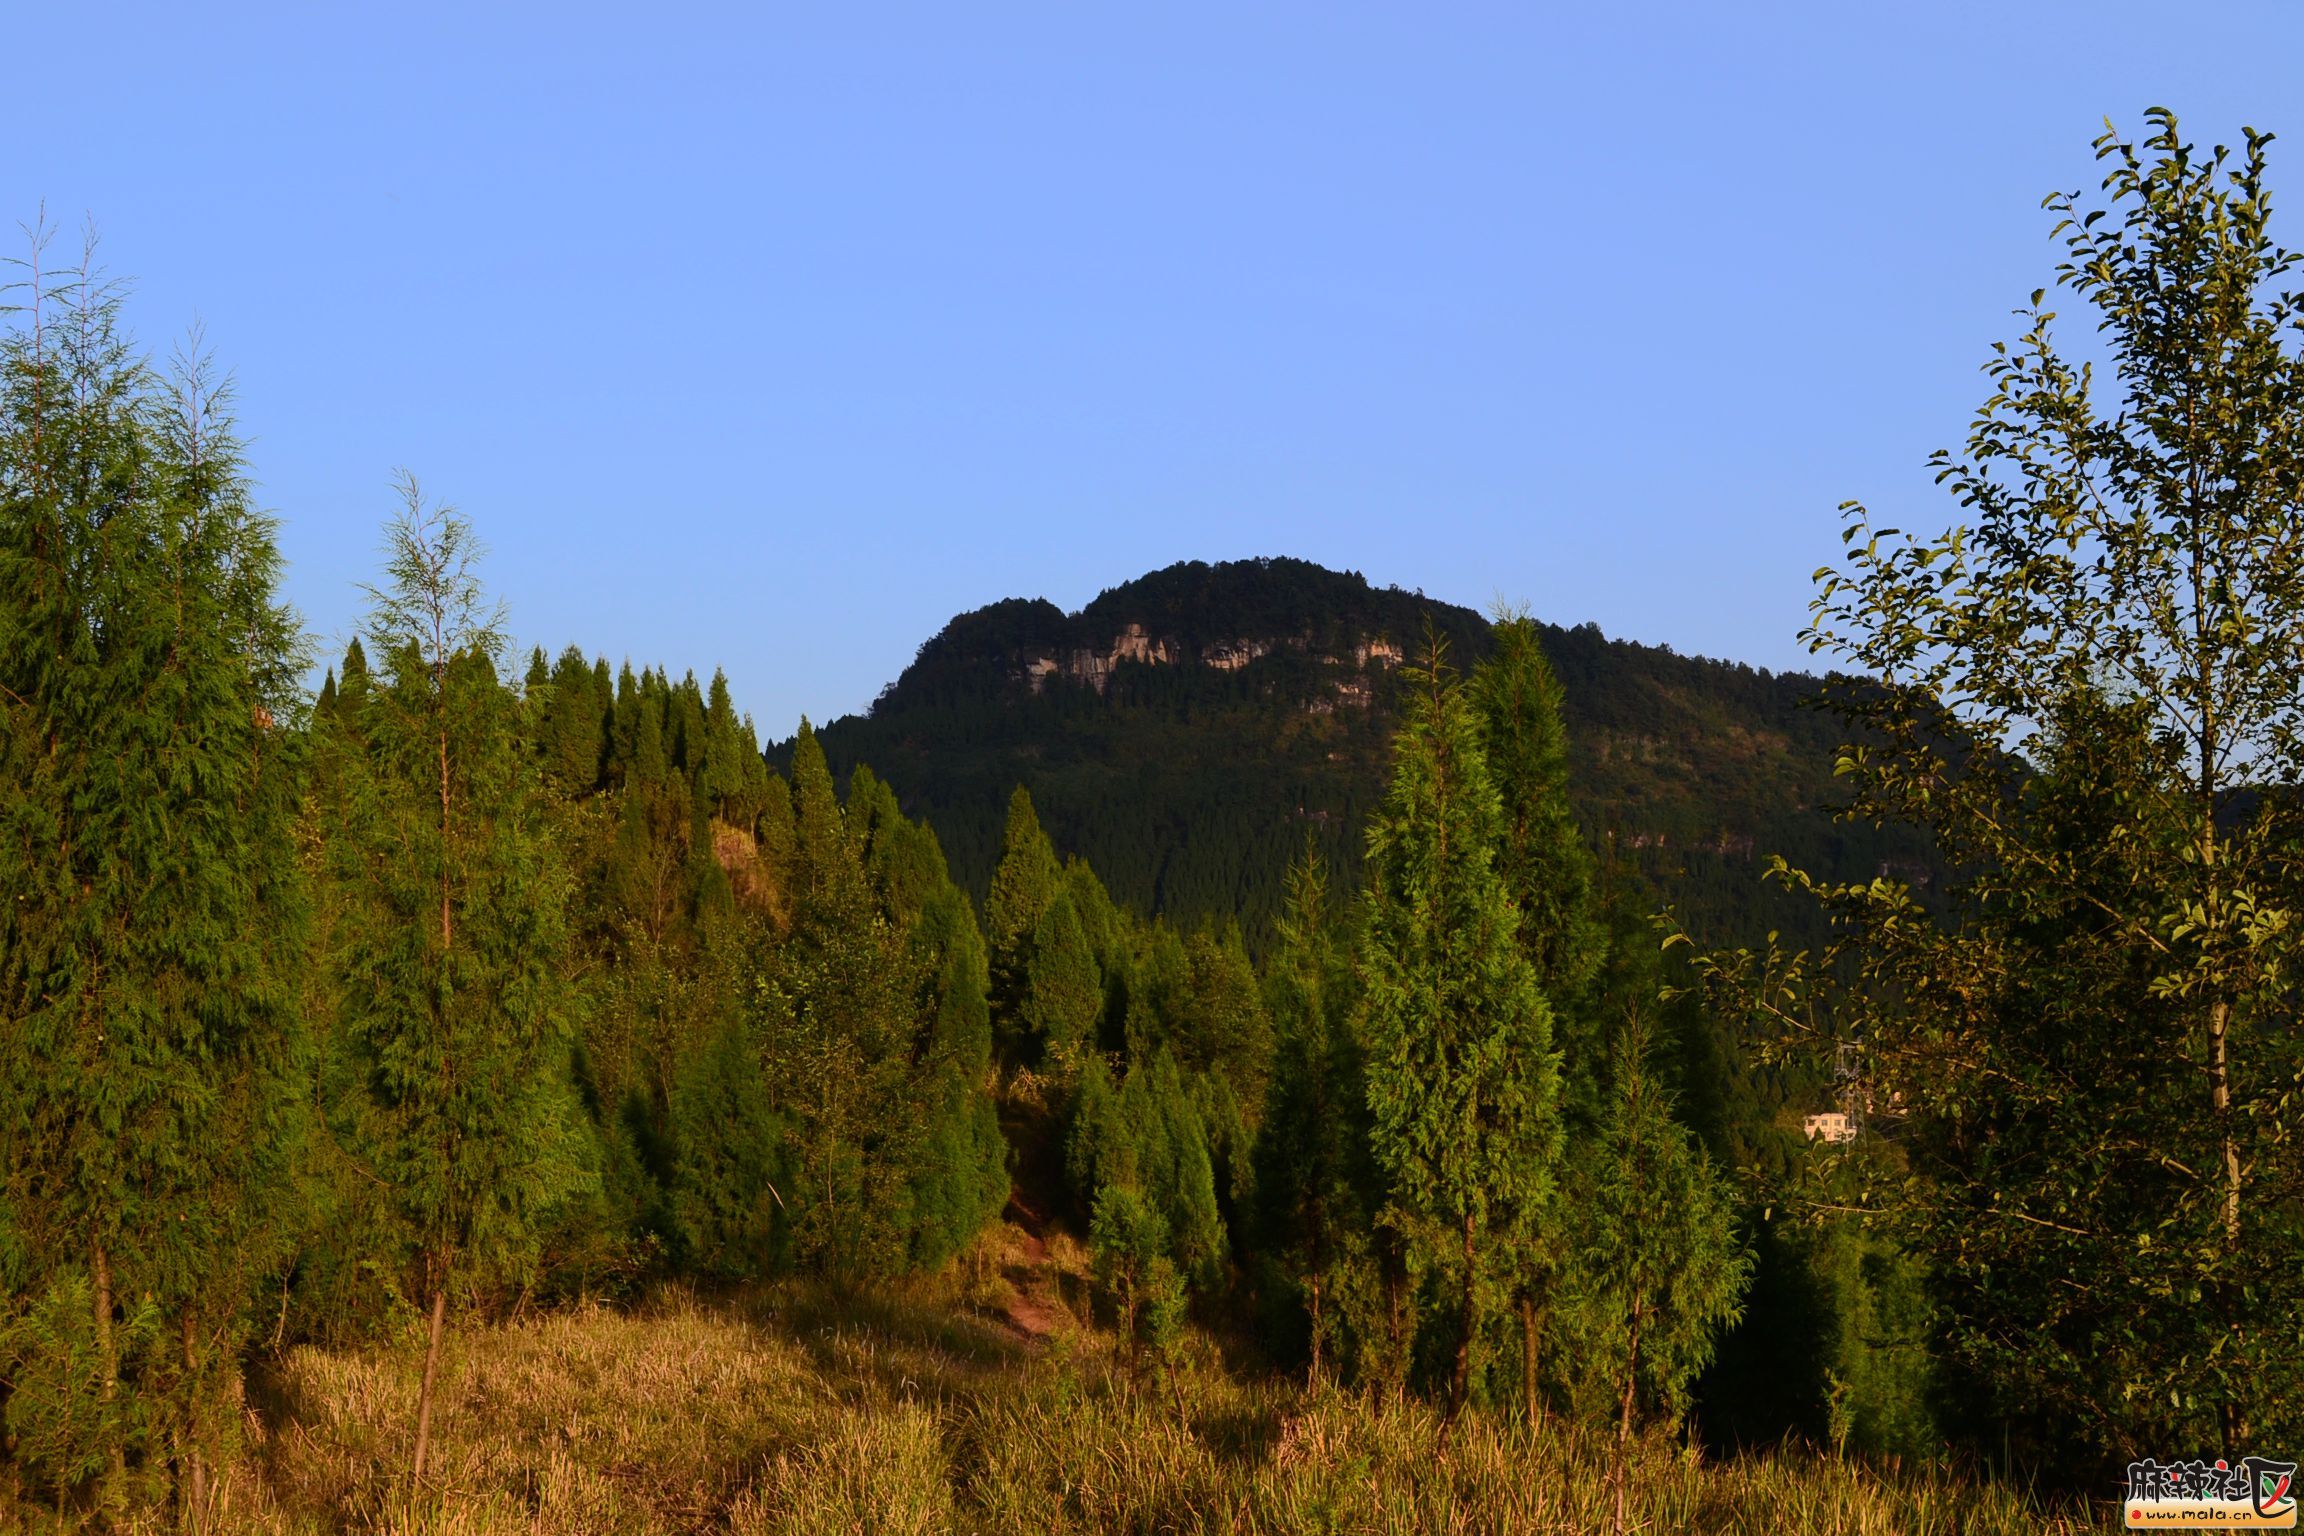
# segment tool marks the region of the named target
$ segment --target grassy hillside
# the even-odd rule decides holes
[[[908,811],[933,822],[959,880],[982,895],[997,857],[1002,814],[1012,786],[1027,784],[1057,846],[1084,855],[1123,903],[1184,918],[1239,916],[1254,944],[1278,906],[1282,870],[1311,836],[1347,874],[1357,868],[1363,817],[1382,793],[1403,657],[1420,656],[1430,627],[1464,668],[1487,652],[1487,621],[1470,610],[1292,559],[1173,566],[1110,590],[1071,616],[1044,601],[1012,600],[954,618],[865,715],[832,721],[819,734],[836,772],[863,761],[899,788]],[[1544,629],[1545,646],[1565,685],[1578,810],[1594,844],[1654,882],[1699,934],[1735,939],[1808,921],[1813,910],[1773,902],[1756,877],[1772,851],[1836,876],[1872,876],[1883,863],[1922,868],[1925,856],[1908,841],[1830,819],[1838,720],[1806,705],[1822,682],[1611,639],[1587,626]]]
[[[1038,1261],[1036,1239],[1005,1227],[955,1270],[876,1292],[798,1284],[712,1300],[674,1291],[628,1313],[590,1307],[477,1331],[456,1340],[447,1371],[437,1480],[413,1495],[405,1476],[420,1354],[415,1340],[362,1353],[293,1349],[261,1375],[246,1418],[252,1446],[222,1492],[220,1536],[346,1531],[642,1533],[987,1533],[1587,1532],[1615,1528],[1607,1436],[1555,1421],[1535,1431],[1473,1413],[1450,1430],[1430,1407],[1385,1405],[1230,1368],[1217,1341],[1197,1336],[1173,1385],[1149,1367],[1135,1374],[1109,1335],[1077,1316],[1083,1277],[1072,1249]],[[1911,1477],[1795,1452],[1715,1463],[1655,1437],[1634,1445],[1625,1514],[1632,1529],[1731,1533],[2014,1533],[2083,1529],[1998,1488],[1977,1488],[1933,1471]],[[1054,1304],[1026,1313],[1018,1291],[1046,1283]],[[0,1489],[0,1524],[15,1515]]]

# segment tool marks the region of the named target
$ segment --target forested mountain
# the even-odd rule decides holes
[[[1259,947],[1281,900],[1283,871],[1311,835],[1347,884],[1356,879],[1365,817],[1382,793],[1399,705],[1399,669],[1439,636],[1457,667],[1471,667],[1491,648],[1490,623],[1472,610],[1297,559],[1180,563],[1107,590],[1074,615],[1044,600],[1007,600],[954,618],[864,715],[834,720],[818,733],[836,774],[868,762],[937,830],[958,881],[982,896],[992,875],[1009,790],[1026,785],[1054,841],[1085,856],[1123,904],[1184,918],[1236,916]],[[1540,627],[1544,649],[1565,688],[1573,804],[1598,853],[1649,878],[1700,936],[1741,939],[1773,927],[1796,931],[1813,913],[1764,887],[1757,876],[1769,852],[1832,878],[1927,874],[1926,856],[1910,838],[1833,822],[1832,760],[1844,729],[1833,715],[1807,706],[1825,684],[1812,674],[1776,673],[1606,637],[1588,625]]]

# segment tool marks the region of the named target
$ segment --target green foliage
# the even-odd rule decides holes
[[[852,775],[846,807],[875,894],[881,906],[897,921],[909,924],[919,921],[927,905],[949,886],[949,874],[935,834],[928,826],[903,817],[893,791],[860,764]]]
[[[1569,792],[1569,748],[1562,716],[1562,689],[1544,653],[1537,624],[1524,614],[1503,613],[1492,628],[1494,648],[1472,673],[1468,687],[1479,722],[1484,759],[1502,811],[1495,867],[1519,915],[1518,936],[1546,996],[1557,1001],[1577,996],[1602,962],[1604,937],[1596,917],[1593,861],[1576,823]]]
[[[1103,986],[1096,962],[1069,897],[1060,890],[1049,902],[1031,938],[1019,1011],[1022,1022],[1059,1079],[1075,1075],[1083,1052],[1094,1047],[1104,1004]]]
[[[912,1245],[913,1263],[931,1267],[960,1252],[1000,1212],[1009,1194],[1007,1148],[986,1086],[992,1069],[992,1043],[983,942],[964,894],[945,882],[926,901],[911,938],[926,985],[927,1024],[921,1074],[924,1110],[923,1132],[915,1154],[912,1195],[917,1222]]]
[[[997,1012],[1002,1018],[1018,1017],[1028,979],[1032,940],[1063,876],[1054,849],[1040,826],[1029,795],[1019,784],[1010,797],[998,868],[993,873],[986,908],[987,937],[989,941],[992,995]],[[1011,1046],[1020,1050],[1021,1040]]]
[[[117,1384],[123,1363],[130,1372],[155,1354],[162,1341],[158,1309],[148,1302],[110,1320],[108,1333],[96,1325],[96,1294],[84,1271],[62,1269],[41,1293],[12,1296],[11,1314],[0,1330],[0,1357],[10,1362],[3,1423],[11,1460],[35,1489],[63,1503],[104,1477],[116,1447],[125,1455],[150,1449],[164,1423],[165,1405],[157,1393],[122,1393]],[[116,1483],[114,1495],[128,1491]]]
[[[1884,1233],[1841,1222],[1819,1230],[1811,1263],[1827,1279],[1827,1301],[1817,1310],[1830,1331],[1824,1398],[1824,1436],[1832,1445],[1880,1457],[1926,1458],[1943,1440],[1934,1408],[1938,1394],[1934,1361],[1935,1309],[1922,1268]]]
[[[793,1183],[786,1165],[785,1127],[772,1106],[756,1051],[740,1020],[730,1019],[674,1082],[669,1108],[669,1127],[675,1160],[671,1182],[673,1219],[684,1266],[723,1279],[745,1278],[775,1272],[785,1261],[790,1237],[780,1185]]]
[[[358,1064],[361,1104],[348,1116],[360,1139],[353,1151],[390,1190],[400,1236],[422,1270],[425,1295],[526,1274],[537,1259],[542,1229],[555,1203],[583,1190],[597,1177],[580,1134],[569,1065],[577,1002],[566,982],[568,871],[545,825],[540,786],[519,749],[520,703],[496,678],[501,631],[473,573],[477,550],[469,525],[453,513],[427,507],[409,481],[406,512],[390,528],[386,586],[374,590],[369,635],[384,663],[357,723],[361,749],[349,757],[345,821],[330,843],[330,867],[343,895],[336,951],[344,1037]]]
[[[1966,454],[1933,462],[1975,521],[1928,541],[1877,529],[1851,504],[1846,569],[1822,571],[1810,642],[1877,681],[1840,699],[1854,739],[1836,763],[1862,818],[1924,829],[1961,875],[1945,899],[1925,905],[1896,880],[1847,883],[1783,872],[1837,927],[1825,953],[1722,957],[1715,977],[1787,1039],[1844,1048],[1862,1066],[1852,1103],[1898,1133],[1902,1161],[1879,1168],[1869,1194],[1928,1268],[1967,1400],[1992,1412],[2010,1449],[2052,1466],[2113,1462],[2165,1445],[2279,1436],[2298,1421],[2293,1319],[2304,1301],[2284,1253],[2296,1244],[2298,1042],[2286,1000],[2296,913],[2294,787],[2304,775],[2294,680],[2304,662],[2304,535],[2294,512],[2304,438],[2304,366],[2293,336],[2299,300],[2279,287],[2294,259],[2269,240],[2263,134],[2201,157],[2158,110],[2145,144],[2102,137],[2104,206],[2050,198],[2067,255],[2056,280],[2093,313],[2109,372],[2079,367],[2061,351],[2041,292],[2018,341],[1996,345]]]
[[[795,911],[792,932],[766,959],[756,998],[770,1080],[790,1086],[787,1104],[795,1120],[795,1241],[801,1261],[850,1274],[895,1273],[908,1257],[911,1220],[907,1140],[918,1128],[909,1108],[918,987],[904,933],[878,910],[820,753],[804,725],[793,771]]]
[[[795,1256],[803,1264],[855,1275],[895,1273],[915,1263],[937,1263],[965,1245],[1006,1198],[1005,1158],[986,1091],[991,1041],[982,942],[964,900],[944,879],[932,835],[899,827],[892,801],[867,774],[852,782],[852,804],[843,810],[813,735],[804,724],[793,764],[790,833],[791,927],[762,957],[754,1001],[766,1074],[793,1126]]]
[[[1259,1239],[1303,1318],[1310,1369],[1316,1379],[1344,1337],[1345,1314],[1338,1302],[1370,1262],[1365,1239],[1382,1201],[1382,1186],[1371,1153],[1364,1066],[1352,1022],[1356,1000],[1354,978],[1332,926],[1326,867],[1314,846],[1290,874],[1290,896],[1264,989],[1276,1039],[1273,1086],[1256,1152]]]
[[[571,646],[564,650],[548,679],[548,694],[531,689],[531,703],[535,708],[547,775],[558,792],[571,796],[590,794],[600,780],[613,702],[595,693],[596,675],[579,648]]]
[[[119,325],[118,296],[86,255],[61,281],[38,267],[44,237],[36,234],[21,309],[0,341],[0,839],[0,1223],[8,1286],[0,1301],[0,1387],[20,1457],[59,1495],[83,1490],[116,1513],[131,1481],[164,1489],[183,1478],[183,1507],[200,1508],[203,1469],[231,1449],[230,1395],[249,1302],[286,1246],[293,1164],[304,1129],[306,1040],[292,985],[308,909],[293,842],[302,655],[293,616],[279,600],[274,523],[254,509],[224,386],[196,351],[164,378],[140,360]]]
[[[1564,1304],[1580,1370],[1605,1391],[1627,1432],[1637,1414],[1650,1411],[1672,1422],[1686,1409],[1689,1385],[1709,1361],[1719,1331],[1735,1320],[1751,1265],[1735,1234],[1729,1189],[1688,1132],[1673,1119],[1668,1097],[1652,1073],[1646,1027],[1637,1017],[1627,1021],[1613,1048],[1610,1101],[1598,1135],[1570,1161],[1576,1196],[1567,1203],[1571,1260]]]
[[[1551,1015],[1517,939],[1519,919],[1493,862],[1501,818],[1470,704],[1444,674],[1439,655],[1412,676],[1417,692],[1395,746],[1394,785],[1370,831],[1368,891],[1359,960],[1365,988],[1361,1024],[1373,1148],[1389,1182],[1383,1220],[1406,1238],[1419,1268],[1446,1275],[1459,1297],[1453,1392],[1460,1405],[1467,1397],[1505,1246],[1549,1200],[1559,1143],[1557,1059],[1551,1048]]]
[[[1133,1349],[1142,1336],[1142,1291],[1152,1265],[1166,1262],[1170,1234],[1165,1220],[1133,1183],[1113,1182],[1097,1190],[1088,1235],[1098,1285],[1117,1311],[1121,1332]]]
[[[1092,1218],[1115,1190],[1129,1191],[1157,1225],[1159,1251],[1170,1257],[1189,1280],[1205,1289],[1216,1285],[1227,1248],[1207,1130],[1173,1057],[1164,1053],[1130,1066],[1116,1085],[1100,1058],[1090,1058],[1082,1074],[1066,1160],[1075,1188],[1085,1193]]]

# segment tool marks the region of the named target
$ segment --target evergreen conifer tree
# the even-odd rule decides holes
[[[1204,1288],[1215,1285],[1227,1247],[1206,1130],[1172,1056],[1164,1051],[1130,1066],[1116,1085],[1101,1055],[1089,1057],[1081,1076],[1066,1154],[1068,1177],[1091,1218],[1115,1188],[1131,1190],[1158,1219],[1158,1251],[1169,1257],[1189,1280]],[[1137,1244],[1139,1258],[1150,1251]]]
[[[796,1238],[800,1258],[816,1266],[851,1275],[892,1272],[907,1263],[915,1224],[912,1176],[921,1129],[912,1051],[918,1037],[919,957],[878,908],[813,730],[803,721],[793,756],[795,910],[792,931],[770,958],[759,997],[772,1082],[790,1085],[783,1107],[796,1121]]]
[[[958,1252],[1001,1211],[1009,1192],[1007,1149],[989,1093],[991,1040],[984,947],[966,896],[947,881],[928,895],[910,938],[927,990],[927,1018],[920,1065],[924,1126],[915,1163],[913,1204],[918,1216],[911,1257],[916,1265],[931,1266]]]
[[[1672,1117],[1670,1101],[1649,1066],[1646,1022],[1630,1015],[1613,1046],[1610,1094],[1598,1137],[1573,1162],[1578,1196],[1570,1205],[1575,1263],[1570,1307],[1583,1366],[1612,1388],[1617,1420],[1615,1475],[1618,1525],[1622,1527],[1625,1460],[1636,1415],[1644,1406],[1675,1420],[1685,1410],[1689,1385],[1710,1359],[1718,1332],[1735,1321],[1751,1264],[1735,1234],[1730,1193],[1691,1135]]]
[[[756,1051],[741,1019],[731,1016],[685,1064],[669,1096],[670,1139],[677,1159],[672,1182],[672,1213],[684,1263],[703,1273],[723,1278],[744,1278],[769,1273],[781,1263],[789,1234],[781,1185],[788,1183],[785,1127],[773,1109]]]
[[[1563,691],[1543,650],[1537,624],[1523,612],[1500,613],[1493,629],[1494,649],[1473,671],[1467,686],[1478,717],[1483,754],[1501,811],[1495,867],[1517,911],[1519,936],[1559,1027],[1566,1028],[1567,1001],[1578,998],[1602,962],[1607,939],[1598,915],[1594,863],[1576,824],[1568,793],[1568,739],[1561,717]]]
[[[576,646],[565,648],[549,675],[549,691],[542,710],[541,730],[548,775],[555,789],[565,797],[589,795],[598,783],[601,765],[601,702],[593,696],[593,670]]]
[[[1608,930],[1598,909],[1593,863],[1569,806],[1568,741],[1561,717],[1562,689],[1543,650],[1536,622],[1523,612],[1500,612],[1493,629],[1494,649],[1473,672],[1467,687],[1478,716],[1484,756],[1501,810],[1495,867],[1518,915],[1518,938],[1552,1014],[1554,1040],[1563,1056],[1563,1120],[1597,1112],[1603,1049],[1593,988],[1610,950]],[[1547,1203],[1517,1207],[1518,1226],[1506,1255],[1520,1330],[1522,1405],[1532,1420],[1539,1410],[1539,1361],[1543,1317],[1550,1312],[1560,1250],[1557,1210]],[[1532,1124],[1531,1159],[1547,1159],[1556,1131],[1552,1124]]]
[[[1063,875],[1054,849],[1039,824],[1028,792],[1020,784],[1011,795],[1000,856],[992,881],[985,911],[995,1025],[1009,1049],[1015,1046],[1032,937]]]
[[[1510,1246],[1550,1195],[1558,1146],[1558,1078],[1549,1011],[1518,940],[1518,914],[1494,865],[1501,812],[1487,775],[1477,719],[1462,691],[1447,678],[1437,642],[1427,666],[1407,674],[1411,692],[1395,743],[1392,787],[1369,828],[1369,882],[1360,957],[1366,987],[1361,1023],[1374,1148],[1391,1184],[1385,1220],[1401,1232],[1423,1265],[1448,1277],[1458,1301],[1451,1397],[1458,1412],[1468,1398],[1498,1275],[1510,1273]]]
[[[228,415],[229,392],[197,353],[168,382],[139,361],[118,324],[118,297],[85,258],[60,288],[37,269],[37,243],[26,311],[0,341],[0,836],[0,1259],[0,1366],[8,1437],[35,1484],[68,1499],[94,1480],[98,1505],[115,1518],[135,1490],[174,1495],[187,1525],[208,1518],[208,1467],[231,1449],[231,1399],[246,1303],[280,1258],[307,1062],[293,984],[306,907],[294,851],[296,679],[303,662],[292,615],[280,601],[273,523],[254,508]]]
[[[1019,1017],[1057,1078],[1068,1081],[1076,1074],[1083,1052],[1092,1048],[1103,1005],[1102,980],[1069,896],[1060,891],[1047,905],[1031,941]]]
[[[497,678],[502,616],[484,605],[471,526],[451,511],[427,507],[412,480],[402,479],[406,509],[388,530],[387,585],[371,590],[370,634],[383,658],[383,674],[362,719],[366,743],[347,828],[335,844],[340,880],[359,894],[341,952],[346,1028],[362,1059],[372,1110],[365,1120],[374,1168],[389,1186],[429,1307],[429,1330],[412,1471],[423,1481],[440,1353],[450,1297],[481,1280],[523,1270],[533,1261],[539,1223],[554,1200],[582,1188],[591,1174],[568,1075],[574,1001],[566,981],[568,873],[544,826],[540,786],[518,752],[518,703]]]
[[[1365,1240],[1380,1194],[1369,1152],[1369,1125],[1362,1061],[1351,1026],[1352,976],[1331,929],[1326,864],[1310,841],[1303,856],[1291,867],[1277,950],[1266,977],[1266,997],[1277,1041],[1272,1088],[1257,1148],[1257,1191],[1263,1237],[1305,1307],[1312,1381],[1319,1382],[1341,1322],[1332,1300],[1345,1270],[1368,1262]]]

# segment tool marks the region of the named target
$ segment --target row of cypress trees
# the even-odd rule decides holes
[[[1597,869],[1568,808],[1560,693],[1531,620],[1509,616],[1497,626],[1495,652],[1466,680],[1451,674],[1440,646],[1418,672],[1395,748],[1391,789],[1370,830],[1365,892],[1339,901],[1315,849],[1294,868],[1274,955],[1259,978],[1231,930],[1184,935],[1118,914],[1084,864],[1061,865],[1019,789],[986,909],[1002,1051],[1049,1086],[1050,1114],[1065,1144],[1064,1177],[1122,1326],[1165,1354],[1188,1293],[1213,1313],[1236,1284],[1259,1298],[1269,1338],[1296,1339],[1315,1380],[1339,1375],[1385,1391],[1430,1390],[1458,1410],[1474,1400],[1609,1415],[1625,1435],[1644,1414],[1678,1417],[1721,1329],[1735,1319],[1749,1272],[1727,1186],[1678,1115],[1658,1040],[1668,991],[1638,889]]]
[[[805,729],[789,782],[773,776],[725,687],[536,656],[517,682],[470,525],[407,482],[365,628],[308,706],[305,643],[279,592],[274,524],[254,508],[223,388],[203,356],[156,370],[122,332],[118,298],[86,261],[60,279],[34,269],[19,321],[0,341],[0,1060],[0,1477],[61,1509],[105,1513],[172,1504],[188,1527],[207,1521],[215,1466],[233,1453],[253,1346],[416,1333],[426,1344],[410,1471],[424,1478],[443,1338],[454,1317],[676,1272],[726,1279],[797,1267],[865,1276],[938,1263],[966,1245],[1007,1197],[1006,1154],[987,1089],[991,1044],[986,947],[933,839],[867,771],[852,775],[845,805]]]
[[[443,1340],[454,1319],[676,1274],[731,1281],[798,1269],[862,1278],[942,1263],[965,1248],[1008,1198],[1010,1153],[994,1104],[999,1081],[1028,1184],[1045,1170],[1085,1232],[1128,1335],[1171,1359],[1187,1304],[1248,1300],[1303,1346],[1312,1374],[1472,1401],[1674,1416],[1744,1282],[1721,1185],[1675,1113],[1650,1049],[1661,983],[1634,892],[1608,893],[1568,812],[1558,690],[1530,622],[1512,618],[1468,682],[1436,652],[1417,675],[1358,900],[1338,901],[1316,856],[1295,870],[1275,956],[1259,975],[1236,924],[1185,931],[1123,911],[1084,862],[1060,860],[1019,789],[980,927],[934,839],[864,767],[839,791],[805,722],[780,778],[725,685],[536,651],[519,679],[469,524],[406,481],[365,626],[306,709],[304,640],[280,597],[273,524],[253,507],[222,390],[203,359],[156,372],[121,334],[117,297],[85,268],[49,283],[0,351],[0,704],[5,706],[0,1016],[11,1073],[0,1087],[0,1401],[11,1477],[67,1507],[172,1502],[196,1526],[239,1425],[242,1367],[253,1344],[417,1334],[426,1347],[410,1470],[424,1477]]]

